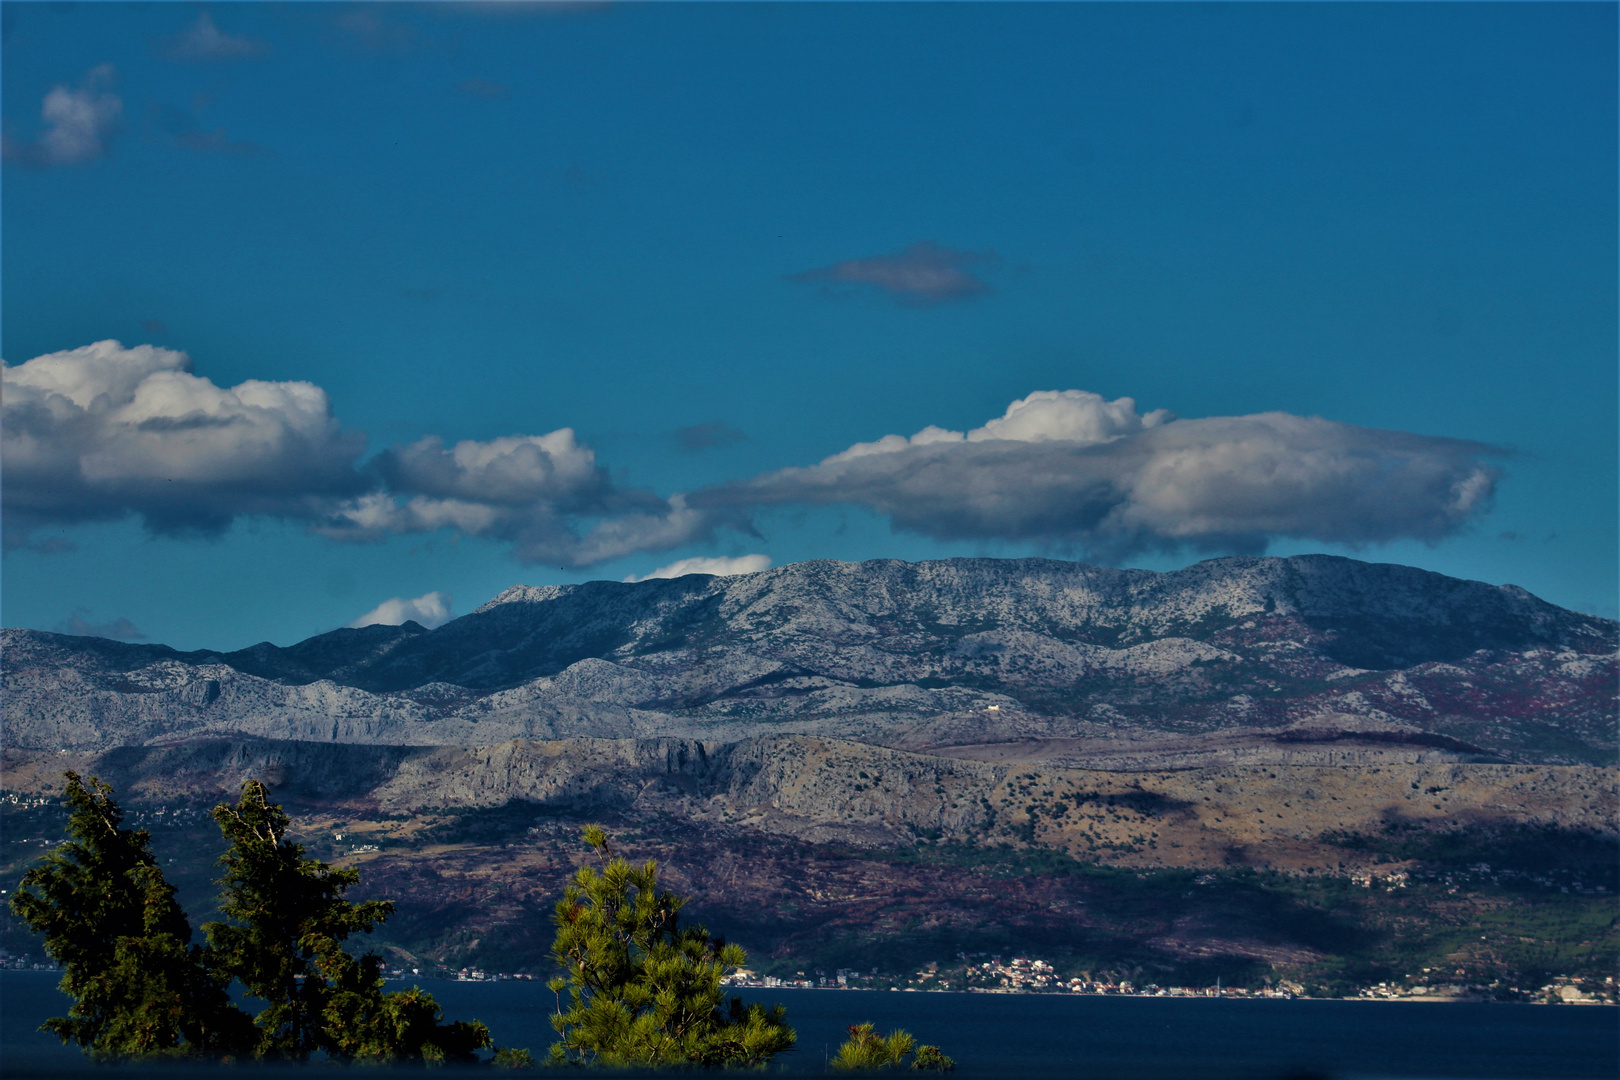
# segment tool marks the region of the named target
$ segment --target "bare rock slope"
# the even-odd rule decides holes
[[[415,624],[334,631],[283,649],[266,643],[233,653],[194,652],[21,630],[4,631],[4,739],[9,752],[86,752],[226,736],[386,746],[488,746],[512,740],[688,738],[712,745],[784,734],[819,736],[966,758],[1004,758],[1009,744],[1059,765],[1153,770],[1270,761],[1323,765],[1380,760],[1611,764],[1616,740],[1617,624],[1558,608],[1512,586],[1496,587],[1409,568],[1325,556],[1216,559],[1168,574],[1047,560],[806,562],[752,575],[514,589],[432,632]]]
[[[1613,769],[1583,766],[1400,763],[1369,767],[1244,765],[1151,772],[1111,772],[1054,765],[961,760],[815,736],[770,735],[721,745],[679,739],[514,741],[482,746],[408,747],[228,739],[118,749],[81,758],[50,755],[8,770],[8,788],[29,795],[53,794],[64,762],[107,779],[135,803],[205,803],[228,797],[249,777],[267,781],[290,803],[390,837],[411,820],[519,808],[523,821],[592,818],[629,822],[660,836],[700,827],[858,848],[907,848],[931,842],[1006,843],[1064,852],[1078,859],[1141,867],[1251,865],[1325,870],[1346,859],[1336,837],[1407,830],[1446,832],[1549,828],[1613,837],[1620,803]]]

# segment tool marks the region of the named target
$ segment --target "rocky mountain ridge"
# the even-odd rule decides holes
[[[758,574],[510,589],[471,613],[429,632],[416,624],[333,631],[283,649],[266,643],[236,652],[193,652],[20,630],[3,632],[6,747],[55,753],[229,736],[385,745],[486,745],[512,739],[681,738],[720,743],[791,732],[919,750],[1039,741],[1061,745],[1064,764],[1133,761],[1136,768],[1191,767],[1255,751],[1297,753],[1347,745],[1471,760],[1610,764],[1616,737],[1617,624],[1555,607],[1513,586],[1491,586],[1409,568],[1325,556],[1214,559],[1173,573],[1110,569],[1045,559],[793,564]]]

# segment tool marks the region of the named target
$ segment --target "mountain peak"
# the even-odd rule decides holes
[[[567,591],[576,587],[572,585],[556,586],[533,586],[518,584],[509,587],[476,609],[470,614],[480,614],[506,604],[521,603],[542,603],[555,598]]]

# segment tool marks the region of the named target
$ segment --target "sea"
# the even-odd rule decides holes
[[[902,1028],[956,1059],[960,1079],[1003,1077],[1145,1080],[1350,1080],[1441,1078],[1614,1080],[1620,1073],[1620,1008],[1595,1006],[1364,1001],[1117,997],[1069,995],[776,989],[742,992],[745,1000],[784,1004],[799,1038],[795,1050],[781,1056],[772,1071],[795,1076],[824,1074],[850,1024],[871,1021],[883,1033]],[[53,972],[3,971],[0,975],[0,1077],[67,1077],[96,1068],[78,1053],[36,1029],[43,1020],[66,1009]],[[554,1037],[547,1018],[555,1004],[544,984],[527,982],[422,982],[451,1018],[483,1020],[500,1046],[529,1047],[539,1059]],[[119,1069],[119,1073],[173,1075],[169,1069]],[[269,1070],[224,1070],[232,1075]]]

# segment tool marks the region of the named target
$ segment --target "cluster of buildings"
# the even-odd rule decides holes
[[[539,977],[526,973],[487,972],[477,967],[464,967],[458,970],[413,968],[407,969],[397,966],[388,966],[382,972],[383,977],[390,980],[408,980],[414,978],[432,978],[463,982],[532,981]]]
[[[1303,993],[1303,987],[1287,982],[1257,990],[1216,986],[1205,987],[1161,986],[1155,983],[1141,984],[1106,977],[1098,979],[1075,977],[1063,979],[1050,963],[1039,959],[1015,957],[1005,963],[997,956],[977,964],[969,962],[962,977],[962,989],[977,992],[1061,992],[1098,995],[1166,996],[1173,997],[1255,997],[1290,998]],[[940,989],[951,989],[951,980],[932,968],[918,973],[919,981],[936,980]]]
[[[1505,868],[1495,868],[1488,862],[1477,862],[1468,866],[1465,870],[1422,870],[1418,876],[1434,883],[1446,886],[1450,892],[1457,892],[1460,885],[1478,886],[1483,884],[1528,883],[1550,890],[1556,889],[1565,894],[1571,893],[1591,896],[1608,894],[1610,890],[1607,885],[1584,881],[1574,872],[1568,870],[1539,872]],[[1401,873],[1403,880],[1409,876]]]
[[[1407,888],[1410,882],[1410,873],[1406,871],[1398,871],[1382,876],[1376,874],[1370,870],[1353,871],[1350,876],[1352,883],[1364,888],[1370,888],[1376,885],[1383,885],[1389,891],[1398,888]]]
[[[738,968],[722,978],[721,985],[727,987],[750,988],[791,988],[812,989],[818,987],[818,982],[806,976],[804,972],[798,972],[794,978],[785,978],[774,976],[762,976],[748,968]],[[823,988],[846,985],[841,968],[836,983],[830,984],[825,974],[819,975],[819,986]]]
[[[59,970],[58,965],[48,959],[34,962],[28,954],[17,955],[9,953],[6,949],[0,948],[0,969],[7,970],[26,970],[55,971]]]
[[[936,962],[908,976],[885,975],[875,968],[868,971],[841,968],[830,974],[817,970],[813,976],[801,970],[791,977],[763,976],[748,968],[739,968],[724,978],[723,985],[740,988],[885,989],[896,991],[957,991],[1003,993],[1063,993],[1175,997],[1291,998],[1303,994],[1303,986],[1287,982],[1257,990],[1224,987],[1167,987],[1108,979],[1062,978],[1051,963],[1037,958],[1015,957],[1005,961],[998,955],[982,961],[960,954],[963,967],[942,969]]]
[[[1537,992],[1538,999],[1550,1003],[1575,1004],[1617,1004],[1616,979],[1612,976],[1605,977],[1602,987],[1584,986],[1572,982],[1568,976],[1558,976],[1554,982],[1543,986]]]
[[[1538,988],[1504,987],[1499,981],[1488,984],[1430,984],[1410,978],[1406,981],[1384,982],[1359,990],[1357,998],[1373,1000],[1441,1001],[1508,1000],[1548,1004],[1615,1004],[1617,1000],[1616,983],[1614,976],[1605,977],[1601,985],[1590,982],[1581,983],[1566,975],[1557,975],[1553,981]]]
[[[1056,973],[1052,965],[1044,960],[1016,957],[1005,963],[997,956],[978,964],[968,963],[962,976],[963,989],[978,990],[1034,991],[1039,992],[1071,989]],[[951,981],[948,976],[938,975],[937,970],[917,972],[920,982],[936,981],[946,989]],[[1082,980],[1071,980],[1078,985]]]

